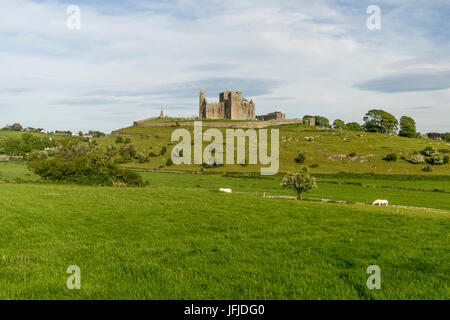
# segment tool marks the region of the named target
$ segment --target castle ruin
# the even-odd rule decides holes
[[[199,102],[199,119],[219,119],[242,120],[256,120],[255,109],[255,105],[253,101],[248,102],[248,100],[242,97],[242,92],[236,92],[227,90],[219,94],[219,103],[208,103],[205,97],[205,92],[201,88]]]

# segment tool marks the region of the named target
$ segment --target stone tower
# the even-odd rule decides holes
[[[160,119],[163,119],[164,117],[163,105],[162,107],[161,105]]]
[[[199,101],[199,118],[202,119],[205,117],[205,112],[206,102],[204,89],[202,88],[200,92]]]

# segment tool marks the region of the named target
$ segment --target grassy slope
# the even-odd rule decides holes
[[[446,142],[427,139],[411,139],[400,137],[383,135],[374,133],[341,131],[337,130],[324,130],[301,125],[285,125],[280,127],[280,171],[284,172],[299,169],[302,165],[296,164],[293,160],[300,151],[306,153],[307,159],[304,165],[308,166],[318,163],[319,167],[311,169],[313,173],[327,173],[350,172],[361,173],[372,172],[382,174],[410,174],[433,175],[450,175],[450,164],[433,167],[433,172],[427,173],[422,171],[423,165],[415,165],[400,159],[402,155],[409,159],[413,152],[423,150],[426,146],[431,146],[437,149],[450,149],[450,144]],[[152,169],[164,166],[166,161],[170,156],[170,152],[176,143],[170,143],[170,137],[175,127],[155,127],[151,128],[129,127],[116,131],[107,137],[97,140],[101,146],[105,146],[114,144],[116,133],[130,136],[132,141],[143,154],[147,155],[151,148],[156,154],[160,151],[162,146],[166,146],[168,151],[167,155],[150,158],[150,163],[141,164],[134,162],[123,165],[129,167]],[[213,168],[206,170],[220,172],[224,171],[259,172],[258,166],[252,165],[245,166],[237,165],[226,165],[225,167]],[[355,151],[357,157],[372,155],[367,162],[360,162],[363,158],[352,162],[349,157],[343,160],[328,160],[328,156],[347,155]],[[169,167],[174,170],[201,170],[199,165],[181,165]],[[397,153],[399,160],[395,162],[387,162],[380,159],[388,153]],[[314,137],[313,141],[307,141],[304,137]],[[193,128],[187,128],[191,133]]]
[[[228,195],[184,188],[162,187],[131,189],[29,184],[0,184],[0,298],[75,298],[230,299],[302,298],[309,299],[341,299],[346,298],[367,299],[432,298],[449,299],[449,214],[423,213],[419,211],[304,202],[258,198],[249,194]],[[80,266],[82,274],[82,291],[70,291],[65,288],[66,268],[73,264]],[[366,268],[374,263],[381,267],[382,289],[371,291],[366,288]]]

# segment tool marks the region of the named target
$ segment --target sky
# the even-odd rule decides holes
[[[387,0],[383,1],[311,0],[122,0],[52,0],[0,0],[0,126],[17,122],[27,126],[58,130],[84,131],[95,130],[107,132],[131,125],[133,121],[158,116],[162,105],[168,116],[198,116],[199,89],[204,88],[208,101],[217,101],[219,93],[227,89],[242,91],[244,96],[255,101],[257,114],[265,114],[276,110],[285,112],[288,118],[298,118],[307,115],[322,115],[333,121],[338,118],[347,122],[356,121],[361,123],[365,112],[374,108],[386,110],[399,118],[404,115],[415,118],[419,132],[450,132],[450,0]],[[366,11],[371,4],[380,7],[380,29],[369,29],[366,22],[373,14]],[[71,4],[80,7],[80,29],[68,28],[67,23],[74,15],[66,11]]]

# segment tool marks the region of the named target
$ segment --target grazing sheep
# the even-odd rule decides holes
[[[220,187],[219,192],[229,193],[232,193],[232,190],[228,188],[221,188]]]
[[[379,199],[375,201],[372,204],[372,205],[385,206],[387,207],[389,203],[388,204],[388,200],[381,200]]]

